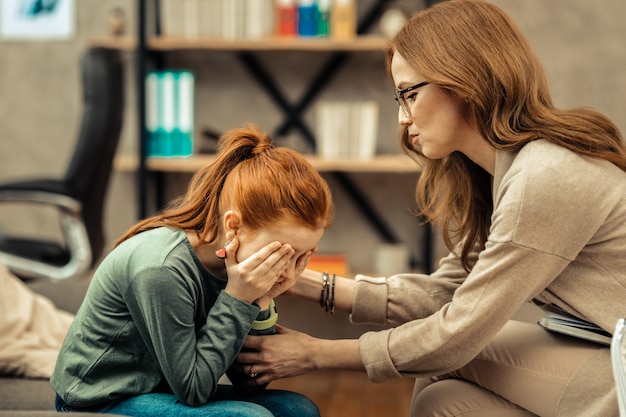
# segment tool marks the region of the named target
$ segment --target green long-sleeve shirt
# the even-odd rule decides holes
[[[259,311],[259,307],[239,300],[223,292],[226,282],[210,274],[201,264],[183,231],[166,228],[159,228],[138,234],[120,245],[105,258],[95,273],[83,303],[64,341],[51,382],[54,389],[67,404],[74,407],[87,407],[106,403],[116,399],[155,391],[167,386],[181,402],[190,405],[204,404],[215,391],[219,379],[234,360]]]

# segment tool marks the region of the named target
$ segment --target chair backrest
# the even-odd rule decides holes
[[[616,391],[618,399],[618,403],[620,412],[620,417],[626,417],[626,322],[624,318],[620,318],[617,322],[610,346],[613,372],[616,383]]]
[[[83,216],[92,250],[92,263],[97,262],[104,249],[105,241],[103,222],[104,203],[110,179],[113,161],[120,138],[124,109],[124,76],[121,52],[107,48],[95,47],[87,50],[82,59],[83,110],[80,128],[74,152],[65,174],[63,181],[71,196],[81,201],[83,208]]]

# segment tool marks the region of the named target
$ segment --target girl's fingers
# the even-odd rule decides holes
[[[289,244],[282,245],[280,242],[274,242],[267,245],[244,261],[240,262],[240,267],[247,272],[255,271],[261,274],[275,273],[278,271],[282,272],[293,254],[293,250]]]
[[[313,254],[317,251],[317,247],[311,251],[309,251],[297,261],[296,268],[295,266],[296,272],[296,278],[299,277],[304,270],[307,266]]]

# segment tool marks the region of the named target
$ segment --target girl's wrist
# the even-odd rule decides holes
[[[269,308],[262,310],[263,315],[261,312],[258,318],[253,322],[252,330],[260,331],[261,330],[266,330],[272,327],[276,324],[278,317],[277,310],[273,299],[270,299]]]
[[[271,301],[274,300],[270,297],[264,296],[254,301],[254,305],[255,304],[262,310],[266,310],[270,307]]]

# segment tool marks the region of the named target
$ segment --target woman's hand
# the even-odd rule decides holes
[[[253,364],[254,372],[258,374],[255,383],[264,384],[277,379],[296,376],[317,369],[314,358],[317,351],[313,346],[317,340],[307,334],[276,325],[277,334],[265,336],[248,336],[244,343],[244,347],[252,351],[242,351],[237,358],[237,362],[244,364]]]
[[[292,283],[282,284],[279,280],[284,274],[295,252],[290,245],[273,242],[263,247],[257,252],[241,262],[237,263],[236,253],[240,243],[235,237],[226,247],[226,255],[225,262],[228,279],[225,291],[234,297],[246,302],[251,303],[260,299],[269,300],[275,291],[275,287],[281,289],[283,285],[293,285]]]

